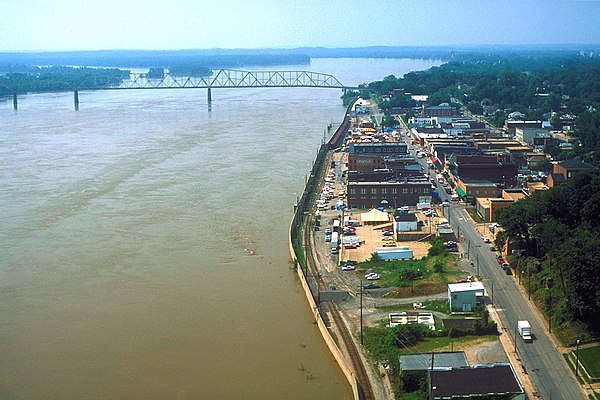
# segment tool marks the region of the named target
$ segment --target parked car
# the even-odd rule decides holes
[[[365,275],[365,278],[368,280],[378,280],[380,279],[380,275],[376,273],[373,273]]]
[[[507,262],[500,256],[498,257],[497,258],[497,262],[501,265]]]
[[[331,235],[326,235],[325,238],[325,242],[331,242]]]
[[[380,288],[380,286],[376,284],[372,283],[367,283],[362,287],[365,289],[375,289]]]
[[[348,263],[345,264],[341,266],[342,271],[348,271],[356,269],[354,268],[356,267],[352,264]]]
[[[440,204],[444,207],[449,207],[450,205],[451,204],[447,201],[445,201]]]
[[[491,246],[490,249],[490,250],[495,252],[496,250],[495,246]]]
[[[510,268],[510,265],[507,263],[505,262],[501,264],[501,267],[504,268]]]
[[[381,240],[384,241],[393,241],[393,238],[390,236],[383,236]]]
[[[392,241],[387,241],[382,244],[383,247],[396,247],[396,243]]]
[[[504,268],[505,273],[508,275],[512,275],[512,271],[510,267],[506,268]]]
[[[485,235],[482,235],[482,238],[485,243],[491,243],[491,241],[489,237]]]
[[[385,236],[393,236],[393,231],[386,230],[382,232],[382,235]]]

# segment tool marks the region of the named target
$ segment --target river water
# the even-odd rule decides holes
[[[30,95],[19,98],[19,111],[13,112],[11,100],[0,104],[0,399],[351,399],[351,390],[320,337],[289,262],[287,235],[296,193],[300,193],[327,124],[337,125],[345,113],[337,89],[214,89],[212,108],[208,110],[205,90],[152,90],[80,92],[80,111],[74,111],[72,93]],[[353,85],[440,64],[429,60],[316,59],[311,64],[284,68],[332,73],[344,84]]]

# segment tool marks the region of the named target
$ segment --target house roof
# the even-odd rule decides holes
[[[484,287],[482,282],[477,281],[475,282],[468,282],[462,283],[448,284],[449,291],[454,293],[457,292],[474,291],[479,290],[483,291]]]
[[[395,221],[398,222],[416,222],[417,218],[415,214],[411,213],[407,213],[409,214],[399,214],[394,216]]]
[[[464,368],[457,368],[446,370],[433,370],[431,373],[431,381],[433,396],[434,399],[449,398],[455,396],[484,395],[516,393],[523,393],[524,391],[516,377],[513,370],[509,364],[498,364],[494,365],[479,366]]]
[[[574,159],[570,159],[572,160],[567,160],[559,162],[558,164],[562,167],[569,170],[579,170],[594,169],[593,165]]]
[[[401,370],[405,371],[414,370],[426,370],[431,368],[432,353],[418,353],[416,354],[407,354],[399,356]],[[469,366],[464,352],[460,351],[461,352],[446,352],[434,353],[433,360],[434,358],[434,368],[462,367]]]

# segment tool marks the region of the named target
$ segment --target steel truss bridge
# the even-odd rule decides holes
[[[161,89],[207,89],[208,100],[209,106],[212,100],[211,88],[284,88],[288,87],[309,88],[334,88],[346,90],[354,90],[360,88],[345,86],[334,75],[307,71],[250,71],[223,69],[214,71],[210,76],[184,76],[165,73],[156,78],[147,73],[130,73],[128,78],[115,82],[114,78],[88,78],[64,90],[72,90],[74,94],[74,101],[75,109],[79,110],[79,91],[116,90]],[[13,106],[16,111],[18,107],[16,92],[13,96]]]
[[[332,75],[328,74],[306,71],[248,71],[223,69],[215,71],[211,76],[176,76],[166,73],[159,79],[150,79],[147,74],[131,74],[131,79],[123,81],[119,86],[105,89],[163,89],[186,88],[236,88],[259,87],[305,87],[350,89]]]

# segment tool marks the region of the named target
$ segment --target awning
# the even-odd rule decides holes
[[[465,197],[466,195],[466,193],[459,187],[456,188],[456,193],[461,197]]]

